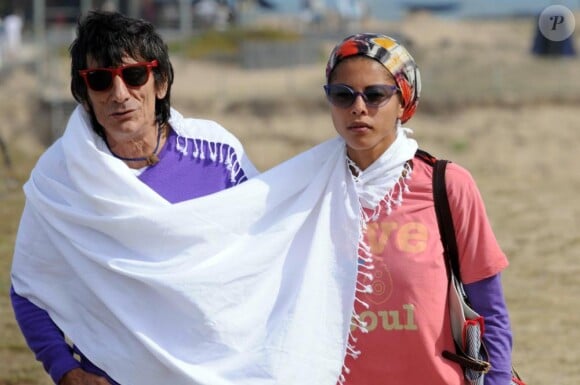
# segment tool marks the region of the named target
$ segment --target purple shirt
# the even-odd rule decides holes
[[[485,328],[483,336],[483,340],[485,344],[489,355],[488,359],[492,367],[490,371],[484,376],[484,385],[510,385],[512,376],[511,374],[512,362],[511,356],[512,348],[512,336],[508,310],[505,301],[501,281],[501,275],[498,274],[488,278],[469,284],[464,285],[465,291],[474,310],[484,318],[485,322]]]
[[[215,159],[225,159],[234,151],[230,146],[219,144],[211,144],[200,139],[186,139],[190,142],[187,148],[195,148],[202,152],[204,156],[194,156],[193,151],[187,155],[182,154],[177,148],[177,139],[182,146],[185,138],[181,137],[177,138],[176,133],[172,130],[164,147],[159,154],[160,163],[146,169],[139,175],[139,179],[158,193],[171,203],[175,203],[210,194],[234,186],[248,179],[242,170],[232,177],[232,173],[225,162],[216,162],[211,159],[210,153],[214,153]]]
[[[137,177],[169,202],[174,203],[214,193],[241,183],[248,179],[246,172],[252,173],[253,171],[241,169],[233,148],[226,144],[217,144],[198,139],[179,137],[171,130],[165,145],[158,155],[161,162],[144,170]],[[88,372],[105,377],[112,384],[117,384],[104,372],[93,364],[76,348],[68,345],[61,331],[46,311],[38,307],[26,298],[19,295],[11,288],[10,294],[16,319],[29,346],[38,361],[42,362],[45,370],[57,384],[67,372],[75,368],[82,368]],[[184,145],[187,140],[187,147],[196,149],[196,155],[191,151],[186,156],[179,150],[177,144]],[[74,358],[72,354],[78,354],[80,362]]]

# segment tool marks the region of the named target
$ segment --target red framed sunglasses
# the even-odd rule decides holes
[[[115,76],[120,76],[128,87],[133,88],[137,88],[143,85],[148,81],[151,70],[159,65],[157,59],[150,62],[142,62],[130,64],[112,68],[95,68],[79,70],[79,74],[84,80],[87,86],[94,91],[107,91],[113,86],[113,80]]]

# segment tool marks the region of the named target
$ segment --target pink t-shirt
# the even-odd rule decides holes
[[[373,269],[360,268],[357,287],[362,290],[356,294],[355,311],[366,324],[367,333],[357,327],[352,328],[351,346],[360,353],[357,359],[347,354],[343,372],[345,385],[460,385],[464,384],[462,370],[458,365],[441,357],[443,350],[454,350],[446,300],[447,288],[447,276],[432,195],[432,167],[415,158],[411,178],[407,183],[410,191],[403,193],[402,206],[395,206],[389,215],[383,209],[377,220],[368,222],[365,239],[372,253],[372,262],[361,261],[362,265],[374,265]],[[481,196],[470,174],[458,165],[452,163],[447,165],[446,182],[460,257],[461,275],[465,283],[470,283],[495,275],[506,267],[508,263],[496,240],[488,221]],[[364,287],[371,285],[372,293],[364,293]]]

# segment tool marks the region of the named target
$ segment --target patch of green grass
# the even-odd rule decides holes
[[[274,42],[279,41],[288,42],[300,40],[301,36],[298,33],[285,30],[270,28],[249,29],[233,28],[223,31],[217,31],[213,30],[204,32],[186,39],[174,41],[168,44],[170,51],[180,53],[185,57],[193,59],[208,59],[227,56],[230,57],[237,55],[243,41],[257,41]]]
[[[450,144],[451,148],[451,150],[455,153],[463,153],[468,150],[469,150],[469,142],[466,140],[455,140]]]
[[[24,195],[21,188],[22,183],[27,179],[30,171],[37,158],[36,156],[27,156],[22,153],[17,152],[12,154],[13,166],[11,170],[0,169],[0,182],[5,182],[8,177],[16,184],[9,189],[1,184],[0,191],[0,215],[2,219],[0,223],[0,293],[0,349],[0,385],[42,385],[51,383],[44,372],[40,363],[36,362],[32,353],[27,346],[15,320],[9,298],[10,278],[10,269],[15,238],[24,203]]]

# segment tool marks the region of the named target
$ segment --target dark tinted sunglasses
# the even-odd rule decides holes
[[[344,84],[326,84],[324,87],[328,101],[335,106],[341,108],[347,108],[352,106],[358,96],[361,96],[368,107],[379,107],[387,103],[390,98],[399,91],[398,87],[394,85],[372,85],[367,87],[361,92],[356,91],[352,88]]]
[[[128,87],[135,88],[142,86],[148,81],[151,70],[159,65],[156,59],[150,62],[142,62],[120,66],[113,68],[94,68],[82,70],[79,70],[79,73],[89,88],[94,91],[104,91],[108,90],[112,87],[114,76],[120,75],[124,82]]]

